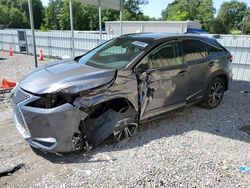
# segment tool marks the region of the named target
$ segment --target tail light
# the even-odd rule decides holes
[[[233,56],[231,54],[226,58],[231,62],[233,61]]]

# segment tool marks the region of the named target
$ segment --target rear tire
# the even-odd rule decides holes
[[[204,107],[208,109],[213,109],[217,107],[221,102],[226,88],[225,82],[221,78],[217,77],[213,79],[208,86],[205,92],[204,99],[202,103],[200,104]]]

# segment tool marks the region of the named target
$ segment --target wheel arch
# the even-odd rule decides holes
[[[228,84],[229,80],[226,74],[220,74],[216,76],[220,78],[224,81],[225,85],[225,91],[228,90]]]
[[[104,99],[91,104],[89,108],[94,108],[99,105],[106,103],[112,103],[121,102],[121,104],[124,104],[124,102],[128,103],[135,111],[136,113],[138,112],[138,108],[134,103],[133,101],[132,101],[128,98],[121,96],[112,96],[114,97],[110,97],[106,98],[106,100]]]
[[[81,133],[76,136],[76,140],[78,140],[75,145],[79,145],[79,148],[84,148],[84,143],[90,143],[90,145],[94,147],[99,145],[113,133],[113,131],[116,131],[123,127],[128,123],[134,122],[137,123],[138,121],[138,114],[131,101],[126,98],[122,97],[113,97],[106,100],[100,101],[90,106],[86,109],[82,109],[88,114],[85,118],[80,121],[78,128],[78,132]],[[85,138],[83,139],[80,138]]]
[[[211,75],[210,76],[207,82],[206,88],[207,86],[208,88],[208,86],[211,82],[211,81],[217,77],[221,78],[224,82],[225,84],[225,88],[226,86],[225,90],[228,90],[229,86],[229,77],[228,75],[225,71],[219,70],[215,72]]]

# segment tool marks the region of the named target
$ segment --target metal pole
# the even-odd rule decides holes
[[[242,20],[243,24],[242,23],[241,34],[242,36],[244,33],[244,29],[245,19],[245,15]]]
[[[30,23],[31,28],[32,32],[32,36],[33,42],[34,53],[35,67],[36,67],[38,66],[37,61],[36,45],[35,38],[34,26],[33,13],[32,4],[32,0],[28,0],[29,9]]]
[[[74,34],[73,21],[73,17],[72,4],[72,0],[69,0],[69,4],[70,14],[70,18],[71,32],[71,57],[74,57],[75,56],[74,41]]]
[[[122,29],[122,24],[123,10],[123,0],[120,0],[120,34],[121,36],[123,32]]]
[[[101,45],[102,41],[102,19],[101,6],[100,0],[99,1],[99,23],[100,37],[100,42],[99,42]]]

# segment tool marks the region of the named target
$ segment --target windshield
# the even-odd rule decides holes
[[[79,62],[89,66],[98,67],[96,68],[113,69],[120,69],[124,68],[128,64],[138,55],[149,45],[149,41],[146,40],[141,38],[137,39],[132,37],[125,36],[127,37],[122,37],[116,38],[96,48],[80,58]]]

